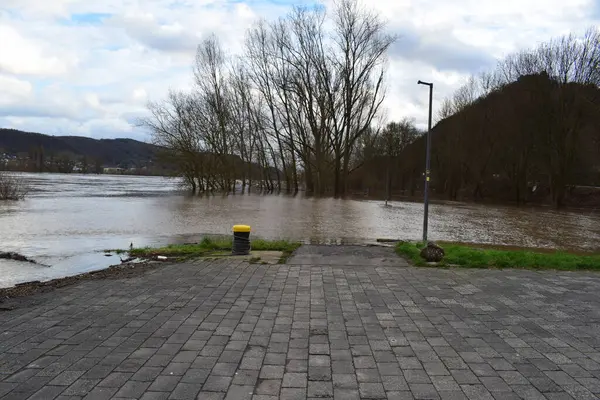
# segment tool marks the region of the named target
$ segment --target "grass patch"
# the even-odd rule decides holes
[[[129,250],[117,249],[106,249],[102,251],[105,253],[111,253],[120,254],[124,254],[129,252]]]
[[[470,244],[459,244],[443,243],[439,245],[444,248],[446,255],[438,265],[443,267],[454,266],[469,268],[517,268],[571,270],[600,270],[600,254],[590,254],[572,253],[561,251],[550,251],[543,249],[538,250],[532,249],[517,249],[513,248],[505,249],[489,246]],[[420,242],[401,242],[396,247],[396,252],[412,261],[415,265],[424,266],[428,264],[419,256],[424,244]]]
[[[159,255],[174,258],[182,259],[211,256],[222,256],[229,255],[232,249],[233,238],[229,237],[205,237],[201,242],[193,244],[179,244],[156,248],[134,248],[128,251],[131,256],[143,258],[151,258]],[[250,241],[252,251],[283,251],[283,263],[301,244],[297,242],[292,242],[284,240],[274,240],[254,239]]]

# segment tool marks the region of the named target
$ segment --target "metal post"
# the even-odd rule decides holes
[[[426,167],[425,174],[424,197],[424,209],[423,232],[423,241],[426,242],[427,240],[428,228],[428,213],[429,199],[428,195],[430,176],[430,159],[431,139],[432,117],[432,103],[433,87],[433,83],[429,83],[418,80],[418,84],[421,84],[429,86],[429,106],[428,125],[426,151]]]

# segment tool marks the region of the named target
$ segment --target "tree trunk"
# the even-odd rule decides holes
[[[304,167],[305,181],[305,188],[307,193],[314,193],[315,189],[314,184],[314,180],[313,171],[311,166],[310,163],[305,163]]]
[[[386,201],[391,201],[391,185],[392,181],[391,168],[391,157],[388,156],[387,168],[386,179]]]
[[[340,178],[341,168],[341,164],[340,159],[338,155],[336,155],[334,170],[334,197],[338,197],[341,193],[341,182]]]

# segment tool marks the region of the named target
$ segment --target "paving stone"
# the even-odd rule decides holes
[[[237,371],[238,364],[232,363],[221,363],[219,362],[213,367],[212,372],[213,375],[226,376],[232,377],[235,373],[236,369]]]
[[[512,390],[501,377],[481,377],[480,380],[486,388],[489,391],[493,393],[496,392],[508,392],[512,391]]]
[[[461,388],[469,400],[493,400],[494,398],[490,392],[482,385],[461,385]]]
[[[383,363],[388,364],[393,363],[397,363],[397,359],[395,353],[392,351],[373,351],[373,356],[377,364]]]
[[[133,373],[114,372],[110,374],[99,383],[98,382],[98,386],[105,387],[112,387],[119,388],[133,376]]]
[[[305,388],[285,388],[285,387],[281,389],[281,393],[278,397],[278,399],[285,400],[305,400],[307,396],[307,389]]]
[[[322,398],[327,397],[333,397],[333,387],[332,382],[318,381],[309,381],[308,384],[308,392],[307,390],[308,397]]]
[[[282,385],[283,387],[304,388],[307,386],[307,373],[284,373]]]
[[[61,394],[71,396],[84,396],[91,392],[95,388],[97,384],[99,388],[103,387],[99,385],[100,381],[99,379],[79,379],[71,385]],[[121,385],[118,386],[110,386],[110,388],[114,390],[115,393]]]
[[[405,370],[404,373],[404,377],[408,383],[430,383],[431,381],[429,377],[425,371],[423,370]]]
[[[475,375],[479,377],[484,376],[497,376],[498,374],[489,364],[485,363],[469,363],[469,366]]]
[[[444,391],[438,392],[439,396],[441,400],[468,400],[468,398],[461,389],[458,391]]]
[[[314,381],[327,381],[331,380],[331,369],[328,367],[313,366],[309,366],[308,372],[308,376],[309,380]]]
[[[142,396],[142,395],[150,385],[149,382],[127,381],[117,392],[115,397],[130,398],[138,398]]]
[[[286,364],[286,372],[307,372],[308,370],[308,364],[307,360],[288,360]]]
[[[412,392],[408,391],[392,391],[386,393],[387,397],[388,400],[413,400],[414,398]]]
[[[407,383],[405,379],[401,376],[381,376],[385,391],[387,392],[392,391],[407,391],[409,388]]]
[[[240,369],[255,370],[260,370],[262,367],[263,363],[263,359],[261,358],[248,358],[244,357],[241,362],[239,367]]]
[[[504,381],[508,384],[510,385],[517,384],[528,384],[528,379],[523,376],[520,372],[516,371],[500,371],[499,374]]]
[[[85,371],[65,371],[61,373],[48,383],[48,385],[63,386],[68,386],[75,382],[75,381],[85,373]]]
[[[181,382],[188,383],[199,383],[201,384],[205,382],[207,378],[210,374],[210,370],[206,369],[199,369],[189,368],[181,378]]]
[[[281,380],[275,380],[277,379],[269,380],[259,380],[256,389],[256,394],[278,395],[280,390],[281,384]]]
[[[452,376],[432,376],[431,378],[432,382],[435,387],[437,391],[459,391],[461,390],[459,385],[456,381]]]
[[[381,377],[378,370],[376,369],[357,369],[356,374],[358,382],[381,382]]]
[[[254,386],[258,379],[259,371],[251,370],[238,370],[235,374],[233,378],[232,384],[243,386],[248,385]]]
[[[285,367],[284,366],[274,365],[264,365],[261,370],[260,373],[259,378],[264,379],[282,379],[284,374]]]
[[[379,363],[378,361],[377,366],[379,373],[383,376],[397,376],[402,375],[402,372],[397,362],[391,362]]]
[[[177,384],[177,385],[170,395],[169,399],[178,400],[191,400],[196,399],[197,394],[199,393],[202,387],[202,384],[185,383],[181,382]]]
[[[267,353],[264,360],[264,364],[267,365],[285,365],[286,363],[286,356],[285,351],[281,353]]]
[[[547,371],[546,370],[545,375],[557,384],[560,385],[577,385],[577,382],[570,376],[566,373],[562,371]]]
[[[416,357],[398,357],[398,362],[402,370],[409,369],[419,369],[423,368],[422,364],[421,363]]]
[[[86,396],[85,394],[84,400],[107,400],[112,398],[118,390],[118,388],[102,387],[94,387]]]
[[[20,383],[25,381],[37,374],[39,370],[37,369],[29,368],[31,369],[23,369],[11,375],[4,379],[4,382],[16,383]]]
[[[198,369],[212,369],[217,362],[217,357],[210,357],[200,356],[195,359],[191,365],[191,368]]]
[[[432,384],[418,383],[412,383],[409,385],[413,396],[416,399],[439,399],[439,395],[435,388]]]
[[[212,392],[200,391],[197,396],[197,400],[223,400],[225,397],[225,393],[220,393]],[[253,399],[254,400],[254,396]]]
[[[596,378],[577,378],[578,382],[585,387],[590,391],[597,394],[600,394],[600,379]]]
[[[407,268],[407,263],[385,248],[306,246],[299,249],[287,265],[266,266],[225,259],[167,265],[133,279],[87,281],[60,289],[60,293],[32,295],[32,306],[0,313],[0,396],[9,399],[39,398],[140,399],[191,398],[207,400],[234,398],[255,400],[336,398],[347,400],[385,395],[389,399],[413,398],[470,399],[590,399],[600,397],[600,347],[595,334],[600,276],[587,272]]]
[[[309,359],[309,366],[320,367],[327,367],[329,368],[331,364],[330,357],[325,355],[311,355]]]
[[[360,395],[358,390],[352,389],[334,388],[334,397],[333,395],[334,400],[360,400]]]
[[[232,379],[231,377],[220,376],[214,375],[210,375],[207,379],[202,388],[202,391],[217,392],[226,392]]]
[[[48,385],[43,387],[38,391],[36,392],[30,397],[27,399],[36,400],[52,400],[59,396],[58,395],[64,391],[64,386],[54,386]]]
[[[353,374],[333,374],[333,386],[337,388],[341,388],[352,389],[358,388],[357,377]]]
[[[163,367],[141,367],[130,379],[134,381],[152,381],[163,371]]]
[[[382,399],[386,398],[385,390],[381,383],[359,383],[359,390],[361,398],[368,399]]]
[[[166,400],[170,397],[170,392],[156,392],[148,391],[144,393],[140,399],[141,400]]]
[[[254,386],[235,385],[231,385],[229,389],[225,398],[227,400],[251,400],[254,393]]]
[[[359,369],[366,368],[376,368],[377,366],[373,357],[371,356],[356,356],[358,357],[354,357],[354,364],[355,368]]]
[[[572,400],[574,399],[572,396],[565,392],[562,392],[558,393],[546,393],[545,396],[548,400]]]
[[[531,385],[512,385],[511,387],[516,394],[520,396],[524,399],[542,400],[547,399],[541,392]],[[463,391],[465,390],[463,386]]]
[[[566,392],[576,399],[586,400],[597,399],[595,395],[582,385],[564,385],[563,387]]]
[[[179,382],[181,377],[179,376],[158,376],[151,384],[148,389],[150,391],[169,392],[173,391]]]

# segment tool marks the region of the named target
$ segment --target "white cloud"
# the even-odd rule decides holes
[[[74,134],[97,137],[125,136],[145,139],[146,133],[130,125],[136,118],[143,115],[145,102],[162,98],[169,88],[184,89],[191,85],[191,68],[196,45],[210,33],[217,33],[225,48],[235,53],[241,50],[246,29],[259,17],[273,19],[286,13],[292,7],[279,1],[199,0],[152,0],[141,2],[137,0],[0,0],[0,126],[57,134]],[[494,0],[373,0],[364,2],[387,18],[390,30],[401,35],[389,54],[388,97],[385,104],[389,120],[413,116],[422,128],[427,122],[427,89],[416,84],[417,79],[435,82],[434,100],[437,105],[464,81],[469,73],[489,68],[500,57],[518,48],[532,46],[543,40],[572,31],[579,33],[588,26],[598,22],[596,15],[588,11],[595,5],[591,0],[507,0],[502,2]],[[324,0],[326,7],[334,0]],[[309,0],[293,2],[310,4]]]
[[[31,0],[2,0],[2,8],[9,11],[13,11],[17,10],[25,14],[31,18],[44,18],[67,15],[68,6],[73,0],[51,0],[47,1]]]
[[[43,49],[41,44],[33,40],[26,39],[13,27],[6,25],[0,26],[0,72],[3,72],[18,75],[33,75],[50,76],[65,73],[71,65],[75,64],[76,58],[74,57],[66,58],[55,53],[53,54],[52,48]]]
[[[26,101],[32,92],[32,86],[30,82],[18,79],[12,76],[0,74],[0,90],[2,91],[2,95],[0,98],[0,106]]]

